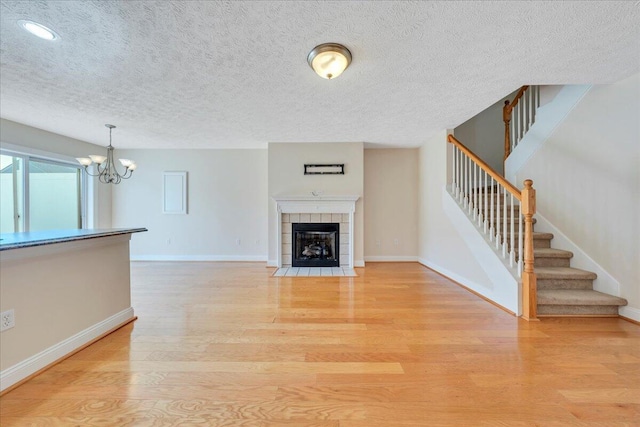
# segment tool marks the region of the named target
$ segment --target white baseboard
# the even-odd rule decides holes
[[[216,261],[239,262],[264,262],[268,260],[264,255],[131,255],[131,261]]]
[[[619,308],[619,315],[623,316],[627,318],[635,321],[640,322],[640,309],[633,307],[625,306]]]
[[[354,260],[354,267],[365,267],[365,260]]]
[[[365,256],[364,259],[365,262],[418,262],[418,256]]]
[[[31,375],[65,357],[95,339],[113,329],[129,321],[134,318],[134,309],[130,307],[76,334],[0,372],[0,392],[23,380]]]
[[[267,260],[267,267],[278,267],[278,263],[277,260]]]

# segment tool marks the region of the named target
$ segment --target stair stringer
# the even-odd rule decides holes
[[[444,212],[461,238],[467,246],[491,282],[493,287],[489,288],[461,277],[450,271],[443,273],[472,290],[519,316],[522,314],[521,300],[522,286],[521,280],[517,276],[516,270],[509,267],[507,263],[499,256],[494,248],[495,242],[489,242],[445,187],[443,187],[442,194]]]

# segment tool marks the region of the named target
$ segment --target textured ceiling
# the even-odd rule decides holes
[[[4,118],[101,145],[108,141],[107,122],[118,126],[113,135],[115,148],[241,148],[264,147],[267,142],[364,142],[371,146],[420,146],[436,131],[458,125],[523,84],[612,83],[640,70],[640,7],[638,2],[527,2],[261,1],[2,1],[0,19],[0,115]],[[307,54],[317,43],[338,42],[347,45],[354,57],[351,67],[340,77],[330,82],[315,75],[306,62]],[[17,26],[17,19],[35,20],[57,31],[62,38],[54,43],[36,39]]]

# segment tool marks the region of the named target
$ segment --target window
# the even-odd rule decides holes
[[[0,233],[7,233],[25,231],[36,231],[56,229],[72,229],[83,228],[84,196],[83,198],[84,178],[80,167],[72,164],[3,151],[0,158]]]

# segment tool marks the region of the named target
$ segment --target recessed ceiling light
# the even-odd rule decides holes
[[[33,21],[27,20],[19,20],[18,24],[27,31],[36,36],[45,40],[53,41],[59,38],[59,35],[54,31],[50,29],[43,25]]]

